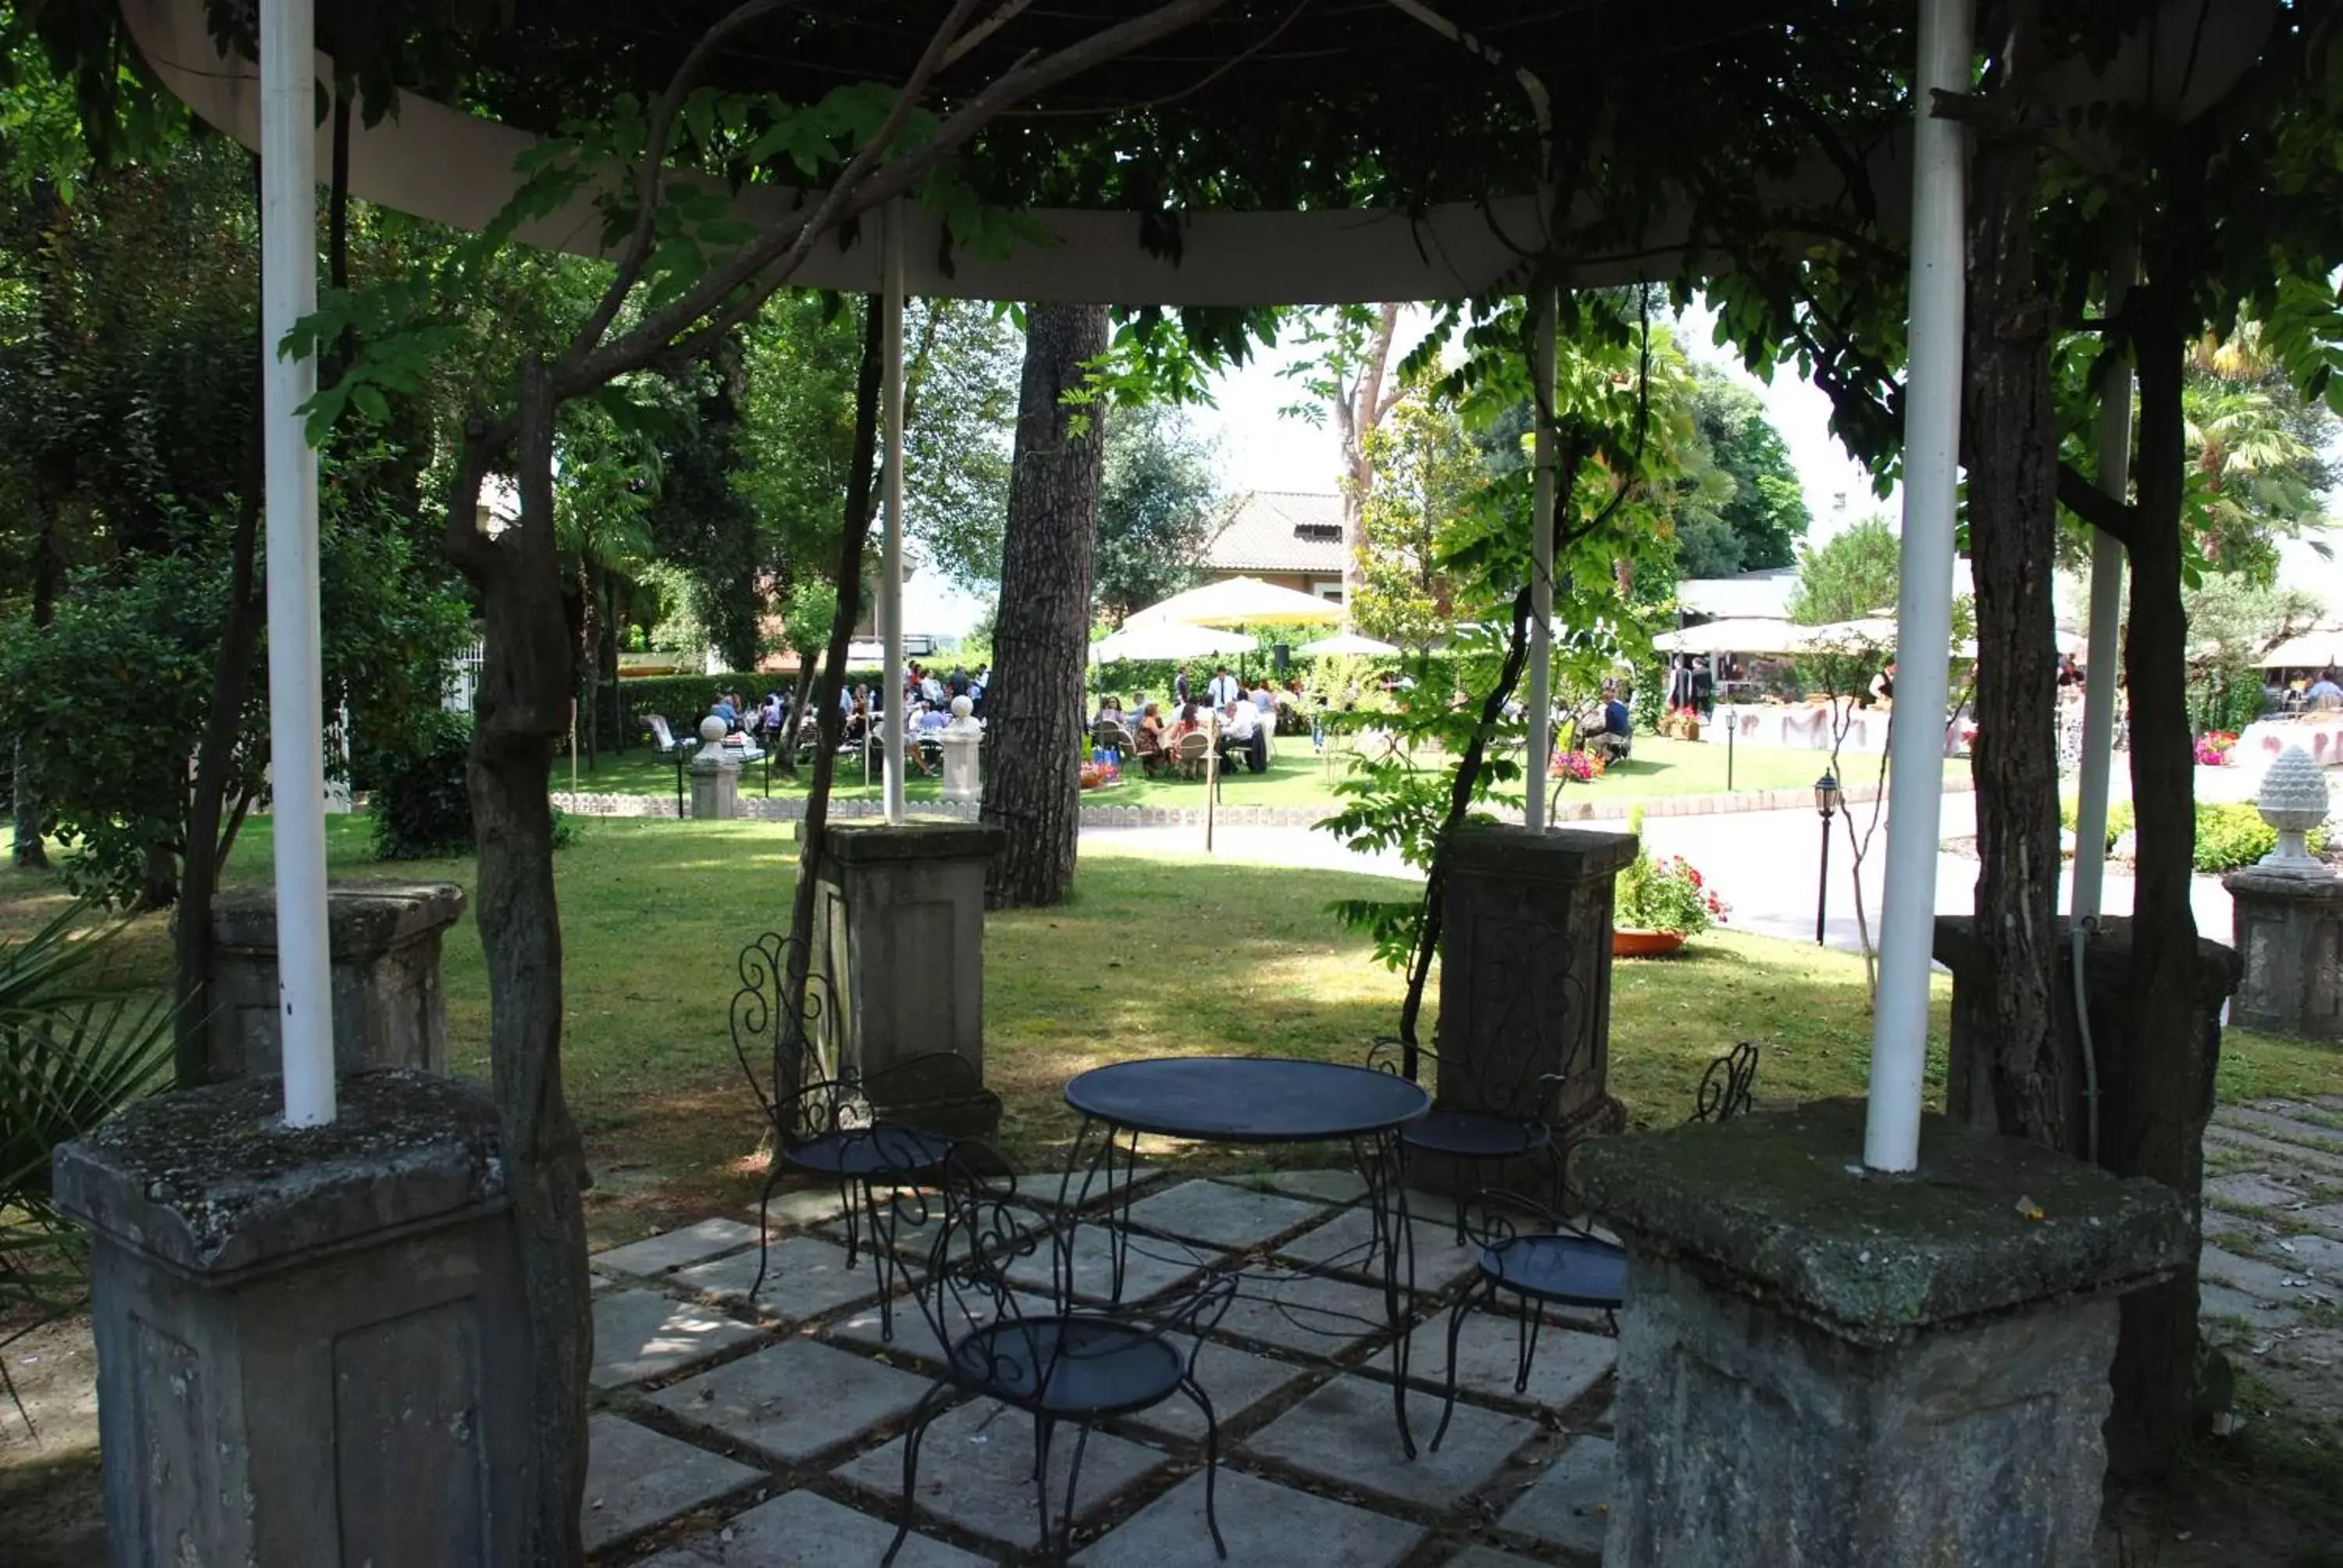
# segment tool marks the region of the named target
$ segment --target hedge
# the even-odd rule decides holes
[[[2198,872],[2215,874],[2254,863],[2276,849],[2277,834],[2250,802],[2196,802],[2193,866]],[[2111,802],[2107,810],[2107,843],[2109,848],[2136,827],[2133,803],[2127,800]],[[2077,816],[2077,803],[2070,798],[2061,802],[2061,822],[2071,832]],[[2306,835],[2308,843],[2314,854],[2323,849],[2327,834],[2321,829]]]
[[[443,711],[424,721],[422,749],[409,752],[377,752],[367,770],[373,783],[368,799],[376,859],[383,860],[419,859],[468,854],[475,839],[465,769],[473,729],[469,715]]]

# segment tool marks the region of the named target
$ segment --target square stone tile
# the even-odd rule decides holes
[[[1290,1568],[1393,1568],[1411,1553],[1424,1533],[1411,1523],[1223,1467],[1218,1473],[1214,1513],[1228,1548],[1228,1568],[1254,1564]],[[1205,1478],[1200,1472],[1144,1508],[1072,1559],[1085,1568],[1222,1568],[1206,1521]]]
[[[1139,1302],[1190,1279],[1203,1268],[1224,1261],[1227,1254],[1219,1250],[1164,1237],[1134,1232],[1130,1238],[1121,1301]],[[1101,1303],[1114,1301],[1109,1230],[1103,1222],[1085,1222],[1073,1228],[1071,1256],[1071,1290],[1076,1296]],[[1011,1281],[1044,1292],[1054,1291],[1056,1261],[1047,1245],[1016,1261],[1007,1271]]]
[[[1020,1547],[1031,1546],[1041,1536],[1033,1471],[1033,1422],[1031,1416],[990,1401],[975,1401],[945,1412],[931,1422],[921,1443],[916,1498],[920,1510],[988,1539]],[[1166,1462],[1163,1453],[1100,1431],[1092,1432],[1087,1445],[1074,1514],[1078,1523]],[[894,1506],[900,1496],[904,1440],[900,1437],[840,1467],[836,1473]],[[1053,1531],[1063,1512],[1075,1433],[1061,1429],[1051,1443],[1047,1487]]]
[[[602,1296],[593,1302],[594,1362],[589,1379],[596,1387],[608,1388],[667,1374],[746,1341],[761,1337],[759,1331],[705,1305],[679,1302],[654,1291],[627,1290]]]
[[[894,1252],[900,1258],[924,1268],[930,1260],[946,1216],[942,1194],[930,1191],[923,1195],[908,1193],[891,1201],[882,1197],[882,1217]],[[1020,1237],[1036,1237],[1036,1250],[1047,1250],[1048,1237],[1040,1235],[1052,1224],[1052,1211],[1030,1203],[1021,1197],[997,1211],[988,1211],[986,1223],[1013,1230]],[[846,1238],[842,1221],[825,1225],[823,1234],[842,1244]],[[967,1257],[969,1245],[965,1227],[955,1237],[953,1244],[957,1256]],[[864,1247],[869,1246],[871,1233],[867,1213],[859,1218]]]
[[[2331,1283],[2343,1283],[2343,1243],[2323,1236],[2306,1234],[2271,1241],[2268,1254],[2276,1259],[2289,1260],[2298,1270],[2322,1278]]]
[[[763,1211],[768,1231],[789,1231],[830,1222],[840,1218],[845,1206],[837,1187],[830,1185],[808,1185],[776,1192]],[[758,1206],[750,1205],[747,1211],[750,1226],[757,1224]]]
[[[1273,1172],[1265,1177],[1267,1186],[1288,1195],[1334,1204],[1349,1203],[1363,1196],[1366,1189],[1364,1181],[1353,1171],[1336,1168],[1332,1169]]]
[[[725,1302],[745,1303],[775,1317],[793,1321],[816,1316],[856,1301],[877,1297],[879,1290],[870,1258],[860,1255],[850,1267],[845,1249],[811,1236],[797,1235],[778,1241],[769,1248],[766,1277],[752,1303],[748,1293],[759,1272],[759,1256],[757,1249],[679,1271],[669,1279],[679,1287],[712,1295]]]
[[[1065,1203],[1079,1208],[1093,1208],[1110,1195],[1121,1192],[1126,1189],[1142,1189],[1163,1174],[1161,1168],[1142,1163],[1129,1170],[1118,1162],[1111,1179],[1102,1172],[1091,1178],[1085,1191],[1082,1171],[1074,1172],[1071,1181],[1065,1181],[1063,1171],[1038,1172],[1019,1179],[1020,1194],[1053,1208],[1061,1205],[1061,1191]]]
[[[1309,1367],[1208,1342],[1202,1347],[1194,1364],[1197,1380],[1212,1403],[1225,1445],[1228,1429],[1244,1412],[1265,1398],[1313,1372]],[[1151,1409],[1125,1418],[1130,1422],[1167,1436],[1201,1442],[1207,1427],[1202,1411],[1185,1394],[1175,1392],[1171,1398]]]
[[[2200,1277],[2268,1301],[2281,1302],[2295,1298],[2314,1283],[2301,1269],[2293,1266],[2280,1267],[2265,1258],[2240,1256],[2209,1242],[2200,1250]]]
[[[673,1385],[652,1396],[653,1402],[693,1424],[709,1427],[786,1465],[796,1464],[909,1412],[932,1386],[930,1378],[884,1365],[855,1352],[804,1339],[794,1339]]]
[[[638,1568],[876,1568],[892,1539],[895,1524],[800,1489],[778,1496]],[[897,1568],[982,1568],[989,1562],[913,1532],[896,1560]]]
[[[1543,1568],[1533,1560],[1483,1545],[1473,1545],[1448,1560],[1443,1568]]]
[[[1214,1332],[1273,1345],[1327,1359],[1371,1336],[1386,1332],[1389,1320],[1383,1292],[1342,1281],[1276,1270],[1250,1270],[1241,1282],[1238,1294]]]
[[[1565,1329],[1548,1321],[1539,1328],[1526,1392],[1514,1393],[1521,1319],[1475,1309],[1466,1313],[1458,1335],[1458,1384],[1461,1393],[1529,1402],[1556,1413],[1577,1402],[1614,1366],[1618,1343],[1611,1337]],[[1445,1388],[1449,1314],[1443,1311],[1420,1326],[1411,1339],[1411,1380],[1431,1388]]]
[[[945,1361],[944,1349],[915,1298],[906,1295],[894,1300],[893,1341],[884,1339],[880,1310],[876,1302],[855,1310],[825,1331],[824,1336],[870,1348],[890,1362],[915,1367],[923,1373]],[[956,1337],[981,1325],[977,1320],[990,1321],[980,1297],[970,1296],[965,1309],[947,1299],[940,1312],[947,1332]],[[1051,1315],[1056,1309],[1043,1297],[1019,1292],[1013,1298],[1021,1313],[1036,1317]]]
[[[2207,1203],[2229,1209],[2253,1211],[2276,1209],[2281,1211],[2304,1201],[2305,1193],[2258,1172],[2247,1171],[2217,1178],[2204,1182],[2204,1198]]]
[[[761,1478],[761,1472],[604,1412],[589,1418],[587,1503],[581,1521],[586,1549],[589,1552],[663,1523]]]
[[[756,1225],[725,1218],[711,1218],[685,1228],[597,1253],[589,1261],[594,1268],[648,1276],[706,1260],[757,1242],[758,1231]]]
[[[1138,1201],[1131,1209],[1131,1223],[1186,1240],[1240,1249],[1253,1246],[1309,1221],[1322,1212],[1322,1205],[1305,1200],[1257,1191],[1207,1180],[1192,1180]]]
[[[1439,1416],[1439,1402],[1413,1394],[1408,1411],[1419,1453],[1408,1460],[1399,1441],[1390,1386],[1354,1376],[1338,1377],[1246,1442],[1248,1450],[1361,1492],[1442,1509],[1486,1484],[1539,1430],[1534,1422],[1460,1402],[1442,1448],[1435,1452],[1427,1445]]]
[[[1601,1555],[1607,1529],[1614,1464],[1614,1445],[1609,1439],[1583,1435],[1572,1441],[1547,1466],[1543,1473],[1502,1516],[1503,1527],[1566,1550],[1591,1555]]]
[[[1353,1207],[1278,1248],[1278,1255],[1365,1280],[1380,1288],[1383,1262],[1380,1247],[1374,1241],[1373,1215],[1363,1207]],[[1443,1217],[1429,1221],[1418,1211],[1409,1227],[1416,1290],[1434,1293],[1477,1269],[1478,1246],[1456,1243],[1453,1224]]]
[[[2274,1303],[2214,1282],[2207,1281],[2200,1282],[2199,1302],[2200,1320],[2234,1320],[2255,1329],[2293,1326],[2300,1321],[2300,1310],[2280,1303]]]

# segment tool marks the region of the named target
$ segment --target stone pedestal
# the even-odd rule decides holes
[[[2329,1040],[2343,1039],[2343,880],[2322,867],[2309,871],[2261,864],[2229,872],[2222,879],[2232,899],[2235,947],[2242,960],[2242,970],[2229,1016],[2240,1027],[2277,1030]]]
[[[337,1122],[296,1132],[281,1124],[281,1083],[256,1078],[142,1101],[55,1157],[55,1195],[93,1233],[92,1291],[108,1538],[114,1564],[168,1568],[186,1563],[427,1563],[489,1568],[518,1560],[519,1482],[528,1461],[529,1326],[498,1155],[495,1109],[478,1086],[405,1069],[346,1078]]]
[[[1927,1118],[1917,1173],[1887,1178],[1861,1171],[1862,1103],[1839,1101],[1589,1144],[1578,1156],[1586,1198],[1630,1251],[1629,1285],[1621,1326],[1606,1568],[1845,1568],[1855,1563],[2089,1568],[2097,1524],[2119,1295],[2160,1279],[2190,1255],[2189,1221],[2177,1197],[2152,1181],[2122,1180],[2045,1150]]]
[[[980,754],[984,733],[983,725],[973,719],[971,699],[962,697],[951,699],[952,720],[938,734],[943,759],[941,798],[949,801],[975,802],[980,799]]]
[[[1934,957],[1952,971],[1953,986],[1946,1108],[1952,1119],[1985,1131],[1997,1130],[1989,1078],[1991,1040],[1996,1028],[1972,916],[1938,916],[1935,924]],[[2128,918],[2105,918],[2087,940],[2085,968],[2093,1043],[2098,1060],[2102,1092],[2110,1104],[2133,1091],[2138,1076],[2127,1063],[2133,1049],[2125,1023],[2126,1005],[2136,990],[2131,976],[2131,922]],[[2199,938],[2197,990],[2206,1062],[2200,1118],[2211,1115],[2214,1071],[2219,1059],[2220,1005],[2238,986],[2238,958],[2233,950],[2208,938]],[[2071,920],[2060,916],[2056,922],[2060,983],[2054,988],[2058,1027],[2070,1040],[2077,1036],[2071,957]],[[2076,1118],[2084,1115],[2082,1074],[2077,1073],[2074,1085]]]
[[[1443,1104],[1521,1115],[1539,1074],[1568,1071],[1554,1121],[1568,1138],[1614,1131],[1624,1125],[1624,1107],[1606,1092],[1614,890],[1616,874],[1634,859],[1638,842],[1633,835],[1586,830],[1533,831],[1510,825],[1473,825],[1459,829],[1444,847],[1445,871],[1437,1048],[1440,1064],[1436,1093]],[[1441,1174],[1427,1170],[1424,1180],[1437,1184]]]
[[[450,882],[370,882],[333,886],[327,894],[332,1000],[337,1067],[345,1074],[373,1067],[401,1066],[446,1071],[446,1029],[441,963],[443,936],[467,908],[462,887]],[[214,1080],[276,1073],[282,1068],[274,890],[263,888],[222,894],[214,905],[207,1068]]]
[[[990,1132],[999,1101],[970,1091],[981,1084],[984,892],[987,867],[1006,839],[1001,828],[982,823],[921,821],[903,824],[830,824],[819,877],[812,972],[827,978],[841,1008],[840,1068],[855,1071],[870,1088],[880,1114],[937,1130],[968,1133]],[[970,1069],[957,1083],[895,1070],[911,1059],[941,1050],[960,1056]]]
[[[723,747],[704,748],[690,760],[691,795],[691,815],[694,819],[732,819],[738,817],[738,782],[741,766],[739,760],[725,756]]]

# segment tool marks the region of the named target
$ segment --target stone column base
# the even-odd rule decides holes
[[[2328,1040],[2343,1039],[2343,880],[2322,867],[2308,872],[2254,865],[2227,873],[2222,882],[2233,900],[2234,945],[2244,964],[2231,1007],[2231,1020],[2245,1028],[2277,1030]]]
[[[328,911],[335,1054],[340,1073],[392,1066],[446,1072],[446,1013],[441,969],[443,938],[467,908],[463,889],[452,882],[367,882],[331,887]],[[213,910],[214,954],[208,979],[213,1004],[207,1036],[207,1075],[215,1080],[277,1073],[281,1068],[276,905],[273,889],[258,888],[221,895]]]
[[[987,1136],[997,1125],[1001,1102],[983,1089],[982,951],[985,871],[1006,835],[990,824],[928,820],[900,824],[830,824],[825,835],[812,954],[813,971],[828,979],[842,1011],[839,1069],[859,1076],[881,1117],[958,1136]],[[916,1061],[940,1051],[958,1057],[965,1068],[946,1071],[952,1064]]]
[[[1617,1457],[1605,1568],[1845,1568],[1868,1563],[2087,1568],[2094,1563],[2119,1294],[2157,1281],[2189,1256],[2188,1218],[2175,1194],[2027,1145],[1927,1119],[1917,1175],[1885,1178],[1861,1171],[1862,1102],[1839,1101],[1592,1144],[1578,1156],[1589,1203],[1619,1232],[1631,1255],[1614,1418]]]
[[[741,764],[724,758],[695,759],[691,764],[691,816],[696,819],[735,819],[738,816],[738,781]]]
[[[55,1155],[55,1195],[93,1233],[92,1309],[99,1363],[99,1414],[110,1558],[116,1564],[426,1563],[494,1568],[518,1560],[522,1477],[528,1462],[529,1325],[497,1150],[495,1109],[478,1086],[403,1069],[347,1077],[337,1123],[297,1132],[282,1125],[280,1081],[256,1078],[143,1101]]]

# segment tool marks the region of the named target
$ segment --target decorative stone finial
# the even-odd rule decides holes
[[[2264,866],[2293,871],[2324,873],[2328,868],[2308,849],[2304,835],[2325,823],[2329,809],[2329,796],[2323,769],[2299,745],[2288,744],[2267,769],[2256,803],[2259,815],[2278,831],[2278,847],[2259,862]]]
[[[970,697],[963,695],[955,697],[950,700],[950,709],[954,723],[970,720],[974,703]]]
[[[700,721],[699,731],[702,743],[709,746],[717,746],[721,744],[727,734],[729,728],[724,719],[711,712]]]

